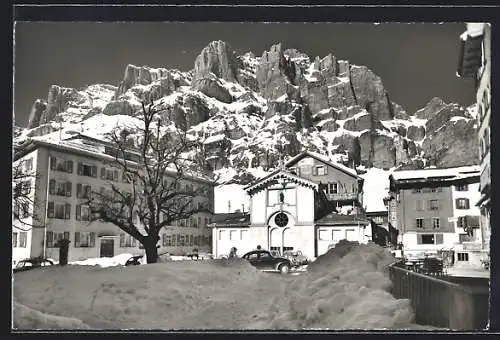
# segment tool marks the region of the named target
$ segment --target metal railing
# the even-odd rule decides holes
[[[489,303],[489,280],[482,278],[473,278],[435,277],[425,275],[408,270],[402,267],[402,263],[398,262],[389,266],[389,271],[392,284],[392,295],[399,299],[409,299],[415,313],[416,323],[422,325],[428,325],[456,330],[466,330],[485,329],[488,321]]]
[[[329,201],[330,200],[349,200],[353,199],[353,200],[358,198],[358,194],[356,193],[343,193],[341,194],[328,194],[326,195]]]

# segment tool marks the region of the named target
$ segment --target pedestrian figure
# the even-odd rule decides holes
[[[232,247],[230,251],[229,258],[235,258],[236,256],[237,249],[236,247]]]

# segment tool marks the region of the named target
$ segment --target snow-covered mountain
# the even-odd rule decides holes
[[[354,65],[331,54],[313,59],[301,52],[293,49],[283,49],[281,44],[274,45],[259,57],[250,52],[239,56],[224,41],[214,41],[204,48],[196,59],[192,70],[185,72],[173,69],[128,65],[120,85],[97,84],[81,89],[74,89],[51,85],[47,99],[38,99],[34,102],[26,129],[17,129],[14,142],[19,143],[27,137],[52,133],[62,128],[64,133],[71,131],[81,131],[99,138],[119,125],[133,130],[138,121],[142,102],[153,103],[162,119],[186,130],[192,137],[203,143],[206,161],[230,182],[244,183],[275,168],[281,159],[293,156],[305,149],[325,154],[332,160],[342,162],[351,167],[361,165],[365,168],[391,169],[396,167],[417,168],[431,165],[440,167],[476,164],[478,160],[475,115],[475,106],[465,108],[453,103],[448,104],[436,97],[415,113],[409,115],[402,106],[391,101],[380,77],[365,66]]]

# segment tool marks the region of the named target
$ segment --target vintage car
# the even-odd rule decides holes
[[[256,250],[247,253],[241,257],[246,260],[247,260],[254,266],[258,269],[264,271],[268,271],[279,272],[283,274],[287,274],[292,266],[292,264],[289,259],[286,258],[273,256],[269,251],[265,250]]]
[[[48,266],[53,266],[54,264],[51,260],[43,258],[32,258],[28,259],[24,259],[18,262],[16,266],[13,268],[13,272],[17,272],[30,270],[36,268]]]

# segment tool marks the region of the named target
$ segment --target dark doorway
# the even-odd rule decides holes
[[[101,239],[100,244],[100,257],[113,257],[114,255],[114,240],[112,239]]]

